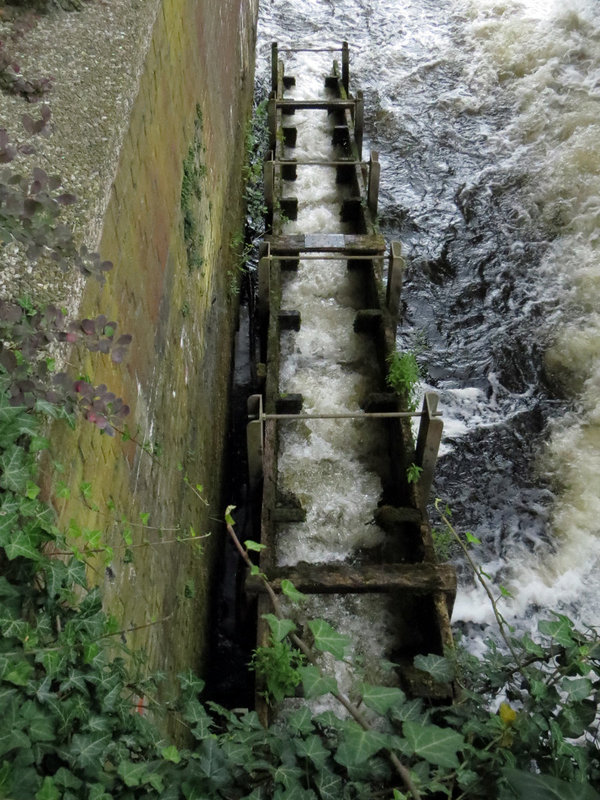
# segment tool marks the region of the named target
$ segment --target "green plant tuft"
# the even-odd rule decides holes
[[[285,697],[293,696],[296,688],[301,682],[301,675],[298,668],[304,665],[305,660],[300,652],[292,648],[287,641],[272,641],[269,647],[258,647],[254,651],[250,665],[259,677],[263,679],[266,687],[264,695],[270,703],[280,703]]]
[[[401,354],[395,351],[389,355],[387,360],[388,366],[388,373],[386,379],[387,385],[400,395],[407,409],[413,411],[417,408],[418,386],[421,376],[420,369],[414,352],[410,351]]]

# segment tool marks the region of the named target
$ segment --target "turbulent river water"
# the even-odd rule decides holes
[[[415,349],[427,375],[424,384],[439,392],[446,430],[433,492],[451,506],[457,528],[472,531],[483,542],[473,553],[486,571],[515,595],[503,605],[504,614],[528,626],[546,608],[562,610],[589,624],[600,623],[600,312],[600,18],[597,0],[497,2],[490,0],[262,0],[259,25],[258,80],[267,83],[271,40],[287,46],[350,46],[351,91],[365,91],[365,148],[379,151],[381,164],[380,227],[386,238],[401,240],[407,263],[398,347]],[[475,631],[490,624],[491,610],[462,566],[461,584],[453,618]],[[286,71],[323,73],[331,63],[303,53]]]

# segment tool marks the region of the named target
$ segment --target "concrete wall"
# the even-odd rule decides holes
[[[202,637],[209,608],[207,597],[211,564],[226,499],[220,496],[231,346],[237,298],[233,291],[237,266],[229,243],[243,220],[241,170],[244,157],[244,134],[252,97],[257,0],[163,0],[155,23],[103,224],[100,253],[115,264],[102,291],[89,282],[82,302],[82,317],[104,313],[118,322],[120,332],[134,335],[130,354],[123,365],[111,365],[101,355],[87,355],[81,369],[97,384],[104,382],[132,407],[127,427],[144,446],[99,434],[90,424],[80,424],[74,432],[62,432],[58,455],[66,469],[61,478],[71,486],[71,499],[56,501],[63,523],[75,518],[77,526],[102,531],[114,554],[99,553],[90,566],[90,575],[104,586],[107,605],[123,628],[138,628],[126,635],[127,643],[147,647],[150,664],[172,676],[185,665],[201,667],[204,655]],[[195,244],[200,263],[188,264],[180,200],[185,158],[197,177],[193,203],[199,237]],[[190,526],[201,537],[202,553],[191,543],[171,540],[191,537]],[[78,490],[82,481],[92,483],[87,498]],[[202,485],[201,498],[185,483]]]

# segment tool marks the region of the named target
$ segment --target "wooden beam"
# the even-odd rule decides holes
[[[427,504],[431,488],[440,445],[442,436],[443,424],[441,417],[437,416],[437,411],[439,396],[434,392],[426,392],[424,399],[422,409],[423,414],[421,418],[416,447],[415,463],[423,469],[418,482],[418,487],[421,493],[422,503]]]
[[[276,42],[272,42],[271,47],[271,90],[276,93],[278,89],[278,45]]]
[[[344,41],[342,45],[342,83],[344,88],[347,95],[349,91],[349,49],[348,42]]]
[[[343,259],[345,255],[359,254],[372,255],[380,255],[385,252],[385,239],[379,235],[322,234],[298,234],[279,236],[268,236],[264,238],[270,245],[272,255],[285,255],[290,254],[297,255],[303,252],[340,252]]]
[[[440,592],[454,596],[456,592],[457,581],[455,569],[451,565],[443,564],[421,563],[409,564],[405,563],[355,566],[347,564],[311,564],[303,563],[297,566],[274,569],[270,571],[271,585],[275,591],[281,591],[281,581],[285,579],[291,580],[298,590],[309,594],[332,593],[373,593],[399,591],[422,595]],[[261,593],[265,591],[262,582],[254,576],[249,576],[246,581],[246,588],[248,592]]]
[[[329,100],[315,99],[300,100],[292,99],[276,99],[277,108],[281,109],[284,113],[297,110],[325,110],[331,112],[340,110],[353,109],[356,103],[356,99],[350,99],[346,100],[340,99],[333,99]]]

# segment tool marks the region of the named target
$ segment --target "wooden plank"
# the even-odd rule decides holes
[[[288,111],[303,110],[319,110],[334,111],[350,109],[354,108],[356,100],[352,99],[345,100],[341,99],[324,100],[318,99],[298,100],[294,99],[278,99],[276,102],[278,108],[284,112]]]
[[[439,565],[430,563],[365,565],[357,566],[346,564],[302,564],[292,567],[278,568],[269,572],[271,586],[276,591],[280,591],[281,581],[285,579],[291,580],[300,591],[307,593],[353,593],[402,591],[420,595],[435,593],[455,595],[457,583],[455,568],[446,564]],[[249,576],[246,581],[246,588],[249,592],[260,593],[264,591],[263,583],[254,576]]]
[[[296,255],[302,252],[337,252],[348,254],[380,255],[385,252],[385,240],[381,235],[333,234],[293,234],[278,236],[268,236],[264,239],[271,245],[271,255],[285,255],[289,254]]]
[[[416,447],[415,462],[422,470],[418,483],[423,504],[427,504],[430,493],[443,431],[443,420],[436,415],[439,398],[436,392],[426,392],[422,408],[423,414],[421,418]]]

